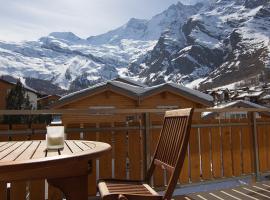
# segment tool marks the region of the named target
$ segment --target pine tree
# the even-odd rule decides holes
[[[26,91],[21,82],[19,78],[14,88],[12,88],[8,95],[6,99],[6,109],[11,110],[15,110],[32,109],[31,103],[30,102],[29,97],[26,93]],[[28,117],[23,116],[19,116],[15,115],[17,116],[8,116],[4,119],[9,123],[24,123],[28,121]]]

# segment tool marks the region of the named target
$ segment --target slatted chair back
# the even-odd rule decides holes
[[[153,174],[154,170],[157,166],[162,168],[168,171],[171,176],[169,180],[167,188],[164,195],[164,199],[171,199],[173,192],[178,180],[184,161],[188,144],[190,130],[193,111],[193,108],[187,109],[181,109],[169,111],[168,110],[165,114],[163,125],[160,136],[154,156],[146,177],[146,181],[149,182]]]

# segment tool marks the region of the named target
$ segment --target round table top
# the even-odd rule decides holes
[[[63,149],[47,150],[47,142],[44,140],[35,140],[31,141],[29,140],[27,141],[16,141],[0,142],[0,168],[9,165],[9,166],[23,164],[39,162],[43,162],[59,160],[73,158],[78,158],[83,157],[87,159],[94,159],[98,157],[102,154],[112,149],[109,144],[100,142],[93,141],[77,140],[65,140],[64,147]]]

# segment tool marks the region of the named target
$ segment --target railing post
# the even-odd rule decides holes
[[[257,129],[256,116],[256,112],[252,112],[251,115],[252,131],[253,138],[254,144],[253,142],[254,148],[255,163],[255,171],[256,181],[260,181],[260,176],[259,165],[259,161],[258,144],[258,140]]]
[[[150,149],[150,115],[149,113],[145,113],[143,114],[144,122],[144,152],[143,157],[144,155],[144,177],[146,177],[147,171],[149,167],[150,161],[151,158],[149,157],[151,156]]]

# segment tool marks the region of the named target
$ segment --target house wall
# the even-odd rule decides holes
[[[38,102],[39,108],[44,109],[48,109],[50,105],[54,103],[61,98],[59,97],[61,96],[51,95],[43,98],[39,99],[38,98]]]
[[[33,109],[37,109],[37,94],[33,93],[34,92],[28,91],[26,90],[25,96],[27,96],[28,95],[30,103],[31,103]]]
[[[86,98],[77,101],[58,108],[59,109],[88,109],[92,107],[96,108],[100,107],[101,108],[106,108],[111,107],[117,109],[131,109],[136,107],[137,103],[137,101],[126,96],[110,91],[104,91],[100,93],[92,96],[90,95]],[[76,123],[74,124],[83,123],[108,122],[125,121],[126,117],[127,116],[121,115],[116,116],[114,115],[101,116],[95,115],[89,116],[80,116],[62,115],[62,120],[64,124],[71,124]]]
[[[13,86],[10,84],[0,81],[0,109],[6,109],[6,99],[9,92],[12,88]]]
[[[186,98],[175,94],[170,92],[162,92],[144,99],[142,100],[140,104],[140,108],[159,108],[163,106],[178,106],[178,108],[196,107],[197,108],[202,107],[202,105],[192,101]]]
[[[6,99],[8,95],[8,94],[10,91],[14,86],[13,84],[5,83],[7,82],[0,81],[0,109],[6,109]],[[37,108],[37,94],[34,93],[30,91],[26,90],[26,97],[28,94],[30,102],[33,107],[33,108]]]

